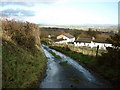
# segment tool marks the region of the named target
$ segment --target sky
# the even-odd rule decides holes
[[[34,0],[29,0],[29,2],[25,0],[17,1],[19,0],[13,0],[10,2],[9,2],[6,0],[2,0],[2,2],[0,2],[0,17],[16,18],[17,19],[23,21],[27,21],[38,24],[42,24],[59,25],[72,25],[89,24],[118,24],[118,1],[120,0],[38,0],[40,1]]]

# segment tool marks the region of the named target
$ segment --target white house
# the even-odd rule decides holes
[[[96,48],[98,45],[100,50],[101,49],[106,50],[106,47],[112,47],[112,44],[104,43],[98,43],[91,41],[91,43],[79,42],[74,42],[74,45],[77,46],[84,46],[92,48]]]
[[[68,33],[67,33],[57,36],[57,41],[56,39],[55,43],[63,43],[74,42],[75,41],[75,37]]]

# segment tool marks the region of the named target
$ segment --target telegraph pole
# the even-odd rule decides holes
[[[118,32],[120,35],[120,0],[118,3]]]

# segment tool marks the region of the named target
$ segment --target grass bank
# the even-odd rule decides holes
[[[46,63],[46,58],[43,53],[43,52],[40,51],[36,49],[35,52],[37,53],[34,55],[30,52],[17,46],[17,45],[12,44],[12,43],[7,41],[3,41],[2,44],[3,44],[2,47],[2,62],[3,66],[2,71],[2,79],[3,77],[2,83],[3,88],[37,88],[43,75],[45,71]]]
[[[84,54],[73,51],[72,51],[68,48],[61,47],[55,46],[48,46],[51,48],[61,52],[70,57],[74,59],[81,64],[85,65],[85,67],[89,68],[93,71],[98,73],[105,78],[110,81],[113,85],[113,87],[119,87],[120,79],[120,71],[118,70],[113,69],[112,67],[108,67],[104,65],[100,65],[97,59],[98,58],[96,58],[93,56],[84,55]]]
[[[2,88],[38,88],[39,85],[45,71],[46,67],[46,58],[40,46],[39,28],[40,27],[36,25],[28,22],[20,22],[12,20],[13,21],[5,20],[1,20],[2,24],[2,32],[3,30],[2,37],[2,45]]]

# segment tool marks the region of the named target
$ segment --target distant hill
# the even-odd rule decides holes
[[[67,28],[72,29],[85,30],[89,30],[87,29],[91,28],[95,30],[97,29],[99,31],[113,31],[117,32],[118,30],[118,25],[110,24],[88,24],[74,25],[50,25],[38,24],[42,27],[46,27],[57,28]]]

